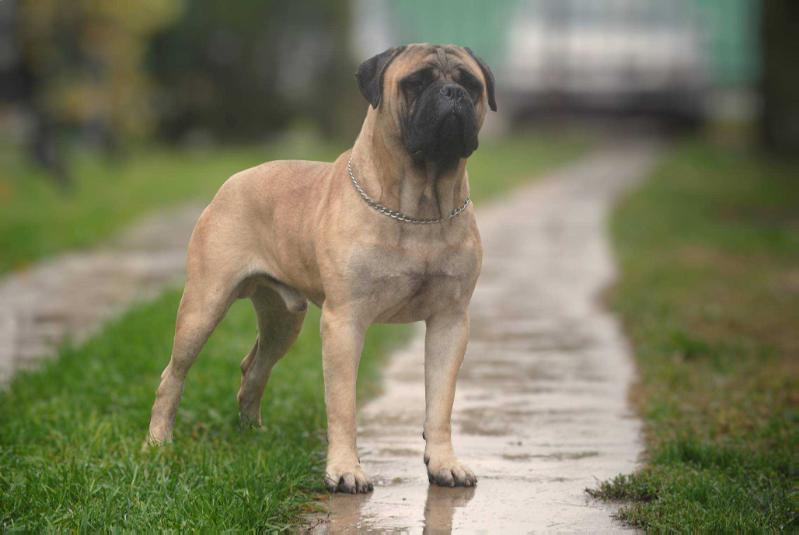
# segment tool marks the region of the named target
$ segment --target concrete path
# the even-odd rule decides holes
[[[599,292],[613,281],[614,273],[606,232],[608,212],[620,192],[646,174],[654,160],[655,147],[642,143],[611,147],[477,212],[486,254],[483,270],[471,307],[472,327],[469,349],[459,378],[453,421],[454,444],[459,457],[478,474],[478,487],[454,489],[429,486],[422,459],[423,443],[421,436],[424,410],[423,335],[421,329],[409,347],[394,356],[384,376],[384,393],[361,409],[359,443],[362,463],[375,481],[375,493],[368,495],[335,495],[325,500],[330,512],[314,530],[320,532],[450,532],[520,533],[534,531],[607,532],[624,529],[611,518],[612,507],[590,500],[583,489],[619,473],[633,471],[641,449],[640,424],[628,408],[627,393],[634,374],[630,352],[614,318],[599,304]]]
[[[185,273],[185,251],[191,231],[202,209],[201,204],[188,204],[144,219],[112,241],[90,250],[66,254],[38,264],[28,270],[10,275],[0,281],[0,387],[6,384],[17,370],[35,368],[41,360],[54,356],[59,345],[68,339],[78,343],[95,332],[102,324],[126,309],[134,302],[153,298],[166,286],[181,280]]]

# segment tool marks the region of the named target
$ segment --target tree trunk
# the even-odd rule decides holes
[[[762,144],[768,151],[781,156],[799,157],[799,55],[799,0],[763,0],[762,5],[761,37],[762,55],[762,89],[763,103],[761,133]]]

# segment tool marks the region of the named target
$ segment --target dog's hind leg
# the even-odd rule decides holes
[[[148,438],[148,444],[160,444],[171,440],[174,421],[187,373],[210,335],[235,299],[239,281],[236,277],[221,273],[209,280],[208,277],[192,277],[191,268],[178,311],[172,353],[169,363],[162,373],[151,415]]]
[[[259,334],[254,346],[241,363],[242,377],[241,385],[238,395],[241,422],[245,425],[261,427],[261,399],[272,369],[276,362],[285,354],[296,339],[300,331],[307,307],[304,298],[287,288],[280,288],[283,292],[279,292],[277,288],[262,285],[256,289],[251,298],[257,317]],[[295,300],[285,298],[285,292],[291,293],[290,297],[297,296]]]

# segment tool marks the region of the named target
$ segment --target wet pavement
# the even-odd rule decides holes
[[[615,277],[606,230],[609,211],[618,194],[648,172],[657,152],[654,146],[641,142],[603,150],[477,212],[485,250],[483,271],[471,305],[472,328],[469,347],[459,378],[453,418],[453,436],[456,453],[479,477],[477,488],[441,488],[429,485],[422,459],[424,444],[421,434],[424,415],[423,334],[421,328],[408,347],[394,355],[385,373],[383,394],[363,407],[359,416],[359,450],[362,464],[376,485],[370,495],[332,495],[323,502],[330,513],[314,519],[314,532],[450,532],[521,533],[533,531],[610,532],[625,529],[612,518],[613,506],[591,500],[583,490],[613,475],[633,471],[642,448],[639,423],[628,405],[627,394],[634,375],[630,351],[617,322],[600,304],[600,293]]]
[[[134,303],[155,297],[167,286],[177,283],[184,277],[186,248],[190,234],[203,206],[197,202],[177,207],[145,218],[112,240],[92,249],[65,254],[37,264],[27,270],[11,274],[0,280],[0,387],[6,384],[17,370],[36,368],[42,360],[55,356],[58,346],[69,340],[78,343],[97,331],[104,323],[121,313]]]

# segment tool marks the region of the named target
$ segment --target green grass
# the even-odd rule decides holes
[[[500,140],[484,142],[473,156],[469,159],[468,168],[472,198],[477,201],[488,199],[495,195],[508,191],[547,170],[573,160],[587,149],[588,145],[587,139],[567,134],[556,135],[527,133],[516,135]]]
[[[0,530],[39,531],[43,529],[93,531],[112,528],[136,530],[197,529],[214,532],[225,529],[268,530],[294,525],[322,490],[325,425],[318,310],[311,311],[298,341],[275,369],[263,400],[264,431],[239,431],[235,398],[239,381],[239,362],[256,337],[255,319],[248,303],[237,303],[213,335],[190,372],[178,414],[173,445],[145,453],[140,452],[159,375],[168,360],[179,294],[172,290],[156,301],[137,307],[80,348],[64,348],[59,357],[37,372],[18,374],[7,392],[0,393]],[[41,200],[48,209],[29,213],[17,206],[12,213],[0,211],[0,227],[13,262],[4,260],[6,268],[72,245],[92,243],[139,213],[188,196],[208,196],[224,178],[239,168],[261,161],[272,150],[228,149],[211,154],[147,152],[126,164],[112,186],[101,182],[110,167],[90,160],[80,164],[91,170],[69,201],[62,201],[42,184],[15,183],[17,203],[33,208]],[[487,143],[469,165],[474,197],[480,201],[548,167],[568,160],[584,150],[583,142],[522,136],[509,143]],[[388,348],[406,338],[407,328],[377,326],[370,331],[361,365],[358,396],[361,400],[377,390],[380,361]],[[34,244],[24,244],[4,233],[20,231]],[[76,234],[49,225],[69,221]],[[157,186],[164,176],[174,176],[176,184]],[[111,211],[102,206],[108,202],[125,205]],[[326,149],[318,147],[304,154],[323,154]]]
[[[43,529],[94,531],[112,527],[138,530],[185,529],[268,529],[284,527],[295,519],[322,489],[324,410],[317,309],[313,309],[297,342],[275,369],[263,401],[264,431],[239,431],[235,396],[239,381],[238,364],[257,336],[250,303],[238,302],[214,334],[191,370],[176,424],[174,445],[145,452],[141,451],[156,385],[169,354],[179,293],[173,291],[153,302],[136,308],[81,348],[64,350],[57,361],[49,363],[39,372],[18,375],[9,391],[0,397],[0,528],[39,531]],[[404,337],[406,330],[379,326],[371,328],[361,364],[360,396],[375,385],[381,354]]]
[[[146,212],[192,198],[209,200],[225,179],[237,171],[271,159],[299,157],[318,159],[332,159],[337,153],[336,147],[315,142],[295,142],[258,146],[179,150],[156,148],[134,150],[123,160],[115,162],[84,153],[75,155],[71,161],[75,184],[67,193],[58,191],[43,173],[9,149],[0,152],[0,164],[4,171],[0,179],[0,272],[21,268],[38,259],[65,250],[89,245],[109,236]]]
[[[79,154],[72,160],[75,185],[68,194],[57,191],[42,172],[34,168],[8,147],[0,152],[0,240],[0,273],[24,267],[34,261],[64,250],[90,245],[109,236],[144,213],[192,198],[208,201],[225,179],[237,171],[271,159],[303,158],[331,161],[347,147],[296,138],[290,141],[260,146],[182,150],[155,148],[135,150],[126,159],[116,163],[86,154]],[[473,197],[479,200],[512,186],[544,168],[567,161],[584,150],[586,143],[570,137],[536,136],[528,134],[500,142],[487,142],[470,161],[469,168],[473,183]]]
[[[619,207],[611,224],[621,267],[620,281],[610,297],[633,341],[642,379],[634,395],[641,408],[647,431],[647,458],[643,470],[604,483],[589,492],[601,498],[625,501],[619,517],[632,525],[653,530],[728,531],[796,530],[799,526],[799,230],[799,165],[772,164],[750,153],[735,153],[696,141],[680,144],[648,181]]]

